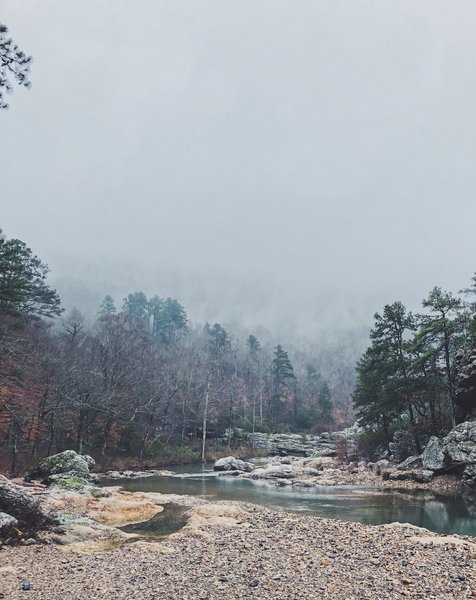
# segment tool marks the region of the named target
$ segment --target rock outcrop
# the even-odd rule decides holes
[[[339,455],[348,460],[356,460],[358,453],[357,438],[361,431],[357,424],[351,427],[341,431],[332,433],[326,432],[319,435],[278,434],[255,433],[250,435],[249,443],[254,449],[265,451],[271,456],[275,455],[282,456],[315,457],[335,457]]]
[[[398,465],[395,472],[391,469],[385,471],[384,476],[389,479],[398,480],[408,478],[417,481],[420,476],[423,483],[428,474],[458,473],[462,475],[462,481],[466,488],[476,490],[476,422],[468,421],[458,425],[442,439],[432,435],[429,440],[421,456],[412,456]],[[415,469],[418,465],[420,460],[423,470]],[[397,476],[397,472],[401,472],[402,476]]]

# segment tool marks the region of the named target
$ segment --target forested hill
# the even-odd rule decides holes
[[[386,305],[382,312],[375,315],[375,323],[370,334],[371,344],[357,364],[357,384],[353,398],[359,421],[367,430],[361,440],[370,453],[389,445],[395,431],[408,432],[408,454],[420,454],[430,436],[443,436],[457,423],[473,418],[476,405],[476,285],[476,274],[470,286],[456,294],[435,287],[422,302],[422,314],[413,314],[400,302]]]
[[[64,313],[57,293],[49,287],[47,280],[48,269],[22,241],[1,235],[0,242],[0,448],[3,466],[15,472],[25,457],[37,457],[70,448],[91,454],[103,461],[133,458],[143,461],[191,460],[197,458],[204,436],[208,446],[227,431],[239,429],[261,431],[321,431],[344,425],[352,377],[348,368],[336,368],[334,378],[325,377],[319,370],[320,359],[301,349],[293,355],[286,350],[286,343],[268,346],[251,333],[243,339],[236,338],[219,323],[191,326],[184,307],[174,298],[148,297],[142,292],[131,293],[117,304],[111,296],[105,297],[91,323],[76,309]]]

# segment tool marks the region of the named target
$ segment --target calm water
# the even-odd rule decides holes
[[[445,533],[457,533],[476,536],[476,499],[474,504],[460,496],[444,496],[422,491],[412,492],[390,490],[386,491],[376,488],[356,486],[322,487],[311,488],[279,487],[266,482],[219,476],[209,468],[194,465],[174,468],[175,476],[153,477],[120,481],[125,489],[132,491],[144,491],[191,495],[211,500],[234,500],[251,502],[271,508],[332,518],[336,518],[370,524],[383,524],[397,521],[410,523],[433,531]],[[105,483],[116,485],[117,481]]]

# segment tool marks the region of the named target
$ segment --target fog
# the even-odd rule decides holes
[[[9,98],[10,110],[0,112],[0,225],[7,236],[23,238],[51,268],[53,280],[68,307],[75,303],[91,311],[108,292],[119,302],[129,290],[176,297],[186,307],[192,320],[229,321],[313,336],[324,329],[354,330],[370,323],[374,312],[397,298],[415,309],[434,284],[455,291],[467,285],[476,268],[474,240],[476,173],[476,4],[471,0],[454,1],[228,0],[0,0],[0,18],[22,48],[34,56],[31,91],[17,88]]]

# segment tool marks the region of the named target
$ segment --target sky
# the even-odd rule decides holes
[[[314,335],[325,328],[355,328],[371,322],[373,313],[396,299],[415,309],[435,284],[454,291],[468,284],[476,268],[474,225],[476,218],[476,4],[473,0],[392,0],[164,0],[0,0],[0,18],[21,48],[33,56],[31,91],[16,87],[9,99],[11,109],[0,112],[0,226],[8,237],[22,238],[51,267],[51,278],[68,305],[93,306],[108,292],[119,301],[129,290],[176,297],[185,305],[192,319],[243,323]]]

